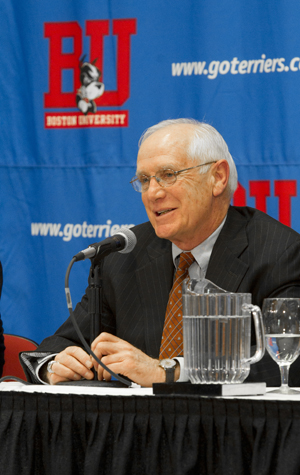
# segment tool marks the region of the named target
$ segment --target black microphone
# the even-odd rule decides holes
[[[74,256],[75,262],[89,258],[96,257],[100,259],[104,257],[113,252],[127,253],[131,252],[134,248],[137,242],[137,238],[133,231],[128,228],[121,228],[119,232],[108,238],[98,243],[91,244],[89,247],[83,250]]]

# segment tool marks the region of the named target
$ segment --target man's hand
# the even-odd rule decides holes
[[[138,384],[145,387],[151,387],[153,382],[165,382],[165,370],[159,366],[159,360],[151,358],[144,353],[127,342],[111,334],[103,332],[93,341],[91,348],[98,358],[111,370],[117,374],[123,375]],[[111,375],[105,370],[93,359],[94,366],[98,372],[98,380],[111,381]],[[179,378],[179,367],[175,379]]]
[[[83,378],[91,380],[95,376],[91,370],[93,364],[89,355],[80,347],[72,346],[67,348],[55,356],[55,362],[52,366],[53,373],[46,372],[45,379],[49,384],[57,384],[58,382],[73,381],[79,380]]]

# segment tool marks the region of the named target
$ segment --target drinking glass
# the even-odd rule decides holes
[[[290,365],[296,360],[300,353],[300,298],[269,298],[264,300],[262,309],[265,337],[266,349],[275,362],[279,365],[281,376],[281,387],[271,392],[283,394],[300,394],[300,392],[292,389],[288,385],[288,378]]]

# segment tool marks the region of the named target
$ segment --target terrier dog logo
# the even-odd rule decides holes
[[[79,66],[80,70],[80,79],[81,87],[77,90],[76,99],[77,106],[81,112],[86,116],[89,112],[94,113],[98,110],[95,102],[95,100],[99,97],[104,93],[105,87],[103,82],[99,81],[101,77],[101,72],[96,66],[97,58],[91,63],[85,61],[85,55],[80,60]]]

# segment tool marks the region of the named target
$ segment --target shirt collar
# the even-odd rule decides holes
[[[227,214],[224,219],[217,229],[203,242],[190,251],[194,257],[201,269],[205,272],[208,266],[209,261],[213,247],[223,227],[227,217]],[[177,267],[177,259],[182,252],[186,252],[181,249],[172,242],[172,254],[174,266]]]

